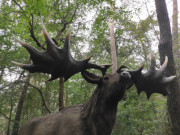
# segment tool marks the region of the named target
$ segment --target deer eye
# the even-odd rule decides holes
[[[105,76],[104,79],[104,80],[108,81],[106,80],[109,80],[109,77]]]

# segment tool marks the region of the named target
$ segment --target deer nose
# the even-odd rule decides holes
[[[128,73],[130,72],[124,71],[120,73],[120,77],[126,79],[130,79],[131,77],[132,76]]]

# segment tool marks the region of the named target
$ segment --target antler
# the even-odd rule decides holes
[[[129,71],[131,75],[133,81],[137,89],[139,95],[144,90],[147,95],[148,100],[152,94],[155,93],[159,93],[165,96],[168,95],[167,86],[171,81],[173,81],[176,76],[165,77],[165,71],[168,63],[168,59],[167,55],[164,62],[160,68],[161,69],[156,70],[155,67],[156,67],[156,63],[154,55],[152,55],[151,58],[151,64],[149,69],[147,73],[143,74],[141,72],[143,68],[143,65],[139,70],[135,71]]]
[[[27,70],[32,73],[37,72],[39,72],[51,74],[51,78],[48,80],[46,81],[49,81],[57,79],[59,77],[64,77],[66,81],[68,79],[75,74],[83,71],[86,69],[92,68],[101,70],[103,74],[105,73],[109,65],[101,66],[95,64],[89,63],[89,61],[91,58],[92,57],[88,57],[87,59],[80,61],[76,61],[72,56],[70,50],[70,36],[71,30],[70,30],[67,32],[64,44],[64,46],[62,49],[57,47],[55,43],[49,35],[43,23],[42,24],[42,31],[47,43],[47,50],[44,52],[42,52],[33,47],[26,43],[18,39],[15,40],[18,42],[29,52],[31,60],[33,61],[33,64],[24,64],[16,62],[13,61],[14,64],[22,68]]]

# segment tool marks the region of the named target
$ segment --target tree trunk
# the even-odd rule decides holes
[[[60,77],[59,80],[60,91],[59,92],[59,111],[64,108],[64,78],[62,77]],[[62,34],[65,30],[67,26],[67,24],[64,24],[63,28],[60,30],[58,32],[55,38],[55,41],[58,41],[60,38]],[[56,45],[58,45],[57,43]]]
[[[114,22],[113,15],[111,15],[110,20],[110,42],[111,50],[112,64],[112,73],[115,73],[117,69],[117,61],[116,50],[115,41],[114,26]],[[111,9],[113,12],[114,8],[113,10],[113,5],[111,5]]]
[[[18,104],[16,113],[15,118],[14,122],[15,121],[16,121],[13,126],[13,128],[12,135],[17,135],[18,133],[20,120],[22,109],[25,98],[26,92],[27,94],[28,87],[28,83],[29,83],[30,79],[30,73],[28,73],[26,80],[27,84],[24,84],[24,86],[21,92],[21,93]]]
[[[64,99],[63,101],[64,97],[64,78],[61,77],[59,81],[60,86],[59,97],[59,111],[64,108]]]
[[[7,134],[5,135],[10,135],[10,128],[12,115],[13,108],[14,106],[13,105],[13,101],[12,97],[14,93],[12,92],[14,89],[11,91],[11,102],[10,100],[11,104],[10,105],[11,109],[10,107],[9,117],[7,129]]]
[[[174,61],[172,47],[172,38],[169,19],[166,5],[165,0],[155,0],[156,9],[158,21],[159,22],[160,34],[160,39],[159,48],[160,58],[161,64],[162,64],[165,58],[165,56],[168,56],[169,62],[167,66],[167,70],[166,75],[168,76],[172,75],[176,75],[176,71]],[[179,85],[177,79],[175,79],[169,88],[169,94],[167,100],[168,111],[170,118],[172,127],[171,128],[172,133],[175,135],[180,135],[180,96]]]
[[[173,41],[173,45],[175,57],[175,59],[180,58],[180,56],[178,55],[180,55],[179,51],[178,42],[178,11],[177,0],[173,0],[173,9],[172,24],[172,36],[173,40],[171,41]]]

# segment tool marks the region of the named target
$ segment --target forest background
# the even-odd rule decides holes
[[[11,63],[11,61],[16,61],[24,63],[30,62],[28,53],[20,44],[15,41],[15,38],[20,39],[43,51],[45,46],[45,42],[41,32],[41,28],[40,23],[42,19],[51,37],[55,38],[58,43],[59,47],[63,46],[65,34],[70,27],[72,27],[71,48],[73,55],[77,60],[81,60],[93,54],[91,62],[98,64],[111,64],[110,29],[110,18],[113,14],[115,35],[115,42],[117,57],[117,67],[123,64],[126,65],[132,69],[136,69],[144,64],[146,70],[150,60],[150,56],[152,52],[159,58],[158,49],[159,35],[159,31],[154,1],[148,0],[118,0],[114,2],[110,0],[89,0],[91,1],[81,0],[76,1],[70,0],[1,0],[0,3],[0,134],[12,134],[14,126],[16,122],[17,113],[21,113],[18,124],[21,127],[26,121],[35,117],[44,115],[50,112],[57,112],[59,109],[59,79],[45,84],[45,82],[50,76],[46,74],[31,74],[19,68]],[[111,135],[167,135],[171,134],[170,128],[171,124],[168,116],[166,98],[158,94],[154,94],[148,101],[145,93],[141,93],[138,97],[137,90],[133,87],[125,93],[127,94],[119,104],[115,127]],[[79,74],[77,74],[64,83],[64,97],[63,102],[65,107],[72,105],[85,103],[89,98],[95,88],[92,84],[88,84]],[[171,23],[172,19],[173,0],[166,0],[167,5]],[[18,105],[23,95],[23,107],[18,112]],[[176,59],[175,63],[179,63],[180,59]],[[180,49],[177,44],[176,50]],[[111,69],[107,72],[111,73]],[[156,61],[159,65],[159,60]],[[113,11],[111,7],[113,4]],[[178,28],[178,34],[180,33]]]

